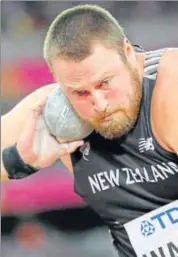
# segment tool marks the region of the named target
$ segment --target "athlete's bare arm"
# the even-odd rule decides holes
[[[54,84],[51,84],[40,88],[32,93],[26,97],[21,101],[8,113],[1,117],[1,159],[2,157],[2,150],[6,147],[11,146],[18,142],[19,139],[22,135],[25,124],[31,125],[29,124],[30,115],[32,115],[30,113],[40,100],[43,101],[47,95],[58,85]],[[68,169],[72,172],[72,167],[71,163],[70,154],[65,154],[61,156],[60,157],[61,161],[63,162]],[[7,173],[3,165],[2,158],[1,160],[1,176],[2,180],[6,180],[7,178]]]
[[[178,50],[177,48],[167,51],[161,59],[157,81],[153,96],[152,109],[152,124],[155,135],[159,142],[165,149],[178,155]]]

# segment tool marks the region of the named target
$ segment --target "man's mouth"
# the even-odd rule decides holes
[[[100,119],[101,122],[110,120],[117,112],[117,111],[114,112],[104,116],[101,118]]]

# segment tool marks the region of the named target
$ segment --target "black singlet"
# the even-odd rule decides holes
[[[97,133],[93,132],[89,137],[85,139],[85,147],[83,147],[72,154],[72,159],[74,170],[75,191],[97,212],[108,226],[112,236],[114,244],[118,252],[118,257],[131,257],[136,256],[132,248],[123,224],[177,199],[178,199],[178,159],[176,154],[165,151],[157,142],[152,132],[150,122],[150,105],[153,91],[156,79],[157,69],[161,55],[164,53],[165,49],[147,52],[146,53],[144,72],[142,99],[138,119],[133,129],[125,136],[119,139],[109,140],[105,139]]]

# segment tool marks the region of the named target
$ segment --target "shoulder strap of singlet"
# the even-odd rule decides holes
[[[167,49],[168,48],[164,48],[162,49],[161,49],[150,51],[145,52],[145,56],[144,69],[144,76],[155,80],[157,75],[157,72],[159,64],[160,58],[164,53]]]

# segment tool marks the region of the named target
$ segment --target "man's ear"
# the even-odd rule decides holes
[[[126,38],[124,40],[124,45],[123,43],[124,47],[123,46],[124,50],[124,53],[126,57],[129,62],[132,62],[135,57],[135,52],[133,47],[129,40]]]

